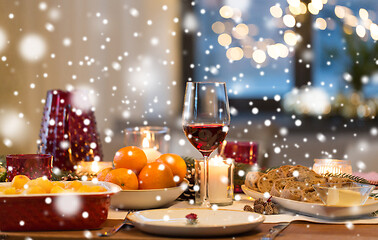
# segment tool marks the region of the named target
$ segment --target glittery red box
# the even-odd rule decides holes
[[[110,196],[120,190],[113,184],[100,182],[100,184],[108,189],[108,192],[90,193],[62,194],[10,195],[0,195],[0,231],[35,231],[58,230],[74,230],[95,229],[99,228],[107,220],[108,209],[110,205]],[[0,186],[9,186],[12,183],[1,183]],[[84,184],[93,185],[93,183],[87,182]]]

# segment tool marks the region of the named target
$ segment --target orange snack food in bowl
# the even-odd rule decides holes
[[[43,194],[47,193],[45,189],[40,186],[34,185],[36,186],[31,186],[26,189],[25,189],[24,193],[29,194]]]
[[[173,187],[177,186],[173,179],[174,177],[172,171],[169,166],[163,163],[157,162],[152,162],[144,167],[141,171],[138,177],[139,183],[139,189],[156,189]]]
[[[12,181],[12,187],[16,188],[17,189],[24,189],[24,185],[31,180],[26,176],[24,175],[18,175],[14,177]]]
[[[105,178],[108,173],[114,169],[110,167],[108,168],[102,169],[101,171],[97,173],[97,177],[98,181],[105,181]]]
[[[129,146],[120,149],[117,151],[114,157],[113,162],[115,168],[123,168],[130,169],[135,172],[134,173],[138,175],[139,173],[142,169],[147,163],[147,159],[146,155],[143,150],[137,147],[133,146]]]
[[[40,177],[41,178],[34,179],[27,182],[28,187],[26,188],[30,188],[36,186],[37,186],[41,187],[44,191],[44,193],[50,193],[51,190],[53,186],[54,186],[52,182],[47,179]]]
[[[83,185],[80,181],[74,181],[66,183],[65,188],[66,189],[70,189],[74,191],[78,191]]]
[[[130,169],[123,168],[119,168],[111,171],[106,175],[105,180],[106,182],[110,182],[118,185],[124,190],[137,190],[138,188],[138,179],[135,173]]]
[[[6,188],[3,192],[3,194],[7,195],[16,194],[20,194],[21,192],[20,190],[15,188],[16,187],[8,187],[10,188]]]
[[[156,162],[160,162],[165,164],[169,166],[172,171],[174,178],[173,178],[176,183],[176,184],[180,184],[184,179],[186,175],[187,171],[187,166],[185,162],[179,155],[170,153],[168,153],[160,156],[156,161]]]

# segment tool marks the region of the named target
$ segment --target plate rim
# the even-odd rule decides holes
[[[343,208],[347,208],[356,207],[354,206],[332,206],[326,205],[323,203],[312,203],[306,202],[283,198],[275,196],[272,196],[273,201],[276,197],[277,200],[282,200],[290,202],[294,204],[295,203],[299,203],[303,204],[312,205],[310,206],[316,205],[320,207],[333,208],[339,208],[339,209]],[[244,192],[244,188],[245,188],[249,191],[254,192],[258,194],[263,194],[265,193],[258,192],[252,189],[251,189],[244,184],[241,186],[243,191],[246,195],[249,195]],[[358,205],[357,207],[361,207],[374,205],[378,203],[378,202],[373,202],[371,203],[362,205]],[[378,198],[370,197],[367,199],[372,199],[376,201],[378,201]]]
[[[248,212],[239,210],[231,209],[218,209],[216,210],[204,208],[162,208],[158,209],[152,209],[139,211],[135,212],[131,212],[127,218],[127,219],[133,223],[135,223],[157,227],[155,226],[162,226],[170,228],[178,228],[176,227],[185,228],[195,228],[200,229],[225,227],[226,226],[214,225],[190,225],[176,226],[170,225],[152,224],[148,222],[140,222],[134,221],[130,218],[136,214],[136,213],[150,211],[148,212],[155,211],[159,211],[166,210],[164,211],[173,210],[173,211],[180,210],[187,210],[189,211],[196,210],[215,211],[213,212],[220,211],[229,211],[242,213],[251,214],[257,215],[256,221],[251,222],[247,222],[239,224],[227,224],[226,228],[227,227],[231,227],[247,225],[254,224],[259,224],[263,223],[266,219],[264,215],[258,213],[252,212]]]
[[[125,193],[133,193],[150,192],[157,192],[166,191],[175,190],[179,188],[183,189],[183,185],[186,185],[184,191],[188,188],[188,186],[189,182],[185,179],[180,185],[173,187],[167,188],[151,189],[147,189],[129,190],[123,190],[119,191],[120,193],[124,192]]]

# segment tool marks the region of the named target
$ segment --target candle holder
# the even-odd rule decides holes
[[[233,198],[234,188],[233,179],[234,165],[232,159],[224,159],[219,156],[214,157],[209,160],[208,185],[207,187],[208,191],[209,199],[208,199],[211,204],[215,204],[220,206],[231,205],[233,202]],[[195,197],[195,205],[201,205],[204,194],[204,192],[200,190],[204,188],[203,184],[204,182],[204,160],[195,159],[195,181],[194,185]]]
[[[316,173],[320,174],[324,174],[328,173],[333,174],[339,174],[343,173],[352,174],[352,169],[351,162],[346,160],[328,159],[315,159],[314,162],[313,169]]]
[[[12,154],[6,156],[7,166],[7,181],[12,181],[16,175],[25,175],[31,179],[35,179],[36,178],[45,176],[50,180],[52,176],[52,163],[53,157],[49,154]]]
[[[169,134],[170,130],[168,127],[150,126],[145,126],[141,127],[129,128],[124,129],[125,137],[125,146],[135,146],[141,148],[145,153],[147,157],[147,161],[151,162],[155,160],[163,153],[169,153],[169,144],[170,136]]]
[[[235,172],[241,171],[249,171],[245,169],[247,167],[244,164],[251,165],[251,169],[260,169],[257,162],[258,152],[258,143],[251,141],[235,141],[237,140],[228,141],[224,140],[222,144],[218,149],[218,153],[225,158],[233,158],[236,165],[235,168]],[[244,184],[245,179],[245,175],[241,176],[236,175],[234,190],[235,193],[242,193],[241,185]],[[236,164],[241,162],[242,164]]]

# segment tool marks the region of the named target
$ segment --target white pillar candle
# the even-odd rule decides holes
[[[143,150],[147,157],[147,163],[149,163],[153,162],[162,155],[161,154],[161,153],[153,148],[145,148],[141,149]]]
[[[228,197],[229,189],[229,176],[228,172],[231,165],[225,163],[223,158],[217,155],[216,157],[209,159],[209,172],[208,187],[209,199],[210,203],[223,203],[229,201]],[[201,198],[203,198],[204,192],[202,189],[204,189],[203,185],[204,181],[203,177],[204,177],[203,171],[201,171]],[[204,162],[200,162],[202,170],[204,167]]]
[[[146,155],[147,157],[147,163],[149,163],[154,162],[159,156],[160,158],[161,153],[154,148],[150,146],[150,140],[149,142],[148,138],[144,138],[142,144],[142,149]]]

